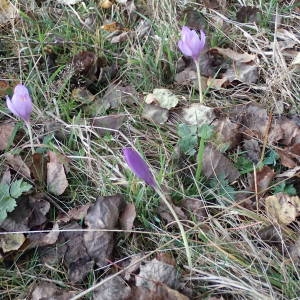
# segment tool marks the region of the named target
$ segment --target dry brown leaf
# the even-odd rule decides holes
[[[236,15],[237,21],[243,23],[255,23],[259,22],[262,16],[262,14],[260,10],[257,7],[253,6],[241,6],[238,11]]]
[[[66,291],[60,288],[51,282],[46,281],[38,284],[33,288],[28,299],[33,300],[68,300],[72,298],[76,293],[72,291]]]
[[[242,129],[246,135],[246,136],[263,138],[265,134],[268,123],[269,118],[268,113],[264,108],[260,106],[255,104],[249,103],[250,104],[236,106],[229,112],[230,116],[230,119],[237,123],[241,125]]]
[[[132,230],[134,221],[136,217],[136,212],[135,205],[131,203],[127,203],[120,216],[120,220],[119,220],[122,231],[123,230],[129,231]]]
[[[0,184],[6,184],[10,185],[12,177],[11,178],[11,173],[9,168],[7,168],[1,175]]]
[[[37,247],[41,247],[51,245],[55,243],[56,243],[57,240],[59,235],[59,227],[57,223],[56,222],[53,226],[52,230],[48,233],[37,233],[29,235],[30,245],[28,249]]]
[[[233,122],[228,118],[223,118],[221,119],[217,119],[211,124],[215,127],[216,137],[216,144],[217,144],[223,148],[223,146],[227,150],[231,149],[237,146],[239,143],[241,139],[241,135],[239,131],[239,125]]]
[[[190,215],[195,217],[198,222],[202,222],[206,219],[208,215],[207,214],[206,206],[203,200],[201,199],[191,198],[187,198],[182,200],[182,206]]]
[[[88,273],[92,271],[94,264],[94,260],[88,255],[86,247],[84,241],[84,234],[80,225],[75,222],[71,222],[71,223],[63,227],[61,231],[65,230],[59,237],[59,244],[64,245],[60,249],[59,253],[56,253],[56,256],[61,255],[61,258],[64,258],[64,263],[68,269],[68,276],[71,282],[79,282],[85,278]]]
[[[215,50],[220,54],[229,58],[235,62],[244,63],[249,63],[255,60],[256,59],[256,55],[254,54],[243,53],[239,53],[231,49],[227,48],[222,48],[214,47],[216,48],[211,48],[210,51],[214,51]]]
[[[290,256],[293,261],[294,262],[298,264],[299,264],[300,258],[300,237],[298,237],[295,242],[294,244],[289,247],[289,252]]]
[[[202,170],[204,174],[207,178],[213,178],[223,176],[229,180],[231,182],[232,182],[237,179],[240,175],[238,171],[231,161],[226,157],[219,151],[214,148],[211,144],[208,144],[205,148],[205,150],[203,156],[203,163]]]
[[[255,182],[255,177],[253,174],[253,180],[251,184],[250,183],[250,188],[252,191],[256,191],[260,192],[265,190],[269,187],[271,182],[276,174],[274,170],[268,166],[264,165],[261,170],[256,170],[256,180]],[[257,187],[255,189],[255,185],[256,183]]]
[[[0,151],[1,151],[5,150],[8,146],[8,144],[10,141],[13,131],[15,127],[15,124],[13,123],[5,123],[0,125]]]
[[[102,136],[108,133],[112,133],[116,130],[119,130],[127,118],[127,115],[123,114],[118,114],[116,115],[109,115],[100,117],[96,117],[92,119],[91,124],[95,129],[96,132],[101,136]]]
[[[297,196],[293,196],[293,197],[283,193],[279,193],[272,196],[270,196],[265,199],[265,203],[267,215],[273,220],[275,218],[278,222],[286,225],[291,223],[291,222],[295,221],[296,217],[300,215],[300,198]]]
[[[68,214],[61,216],[59,216],[57,220],[58,222],[62,222],[66,223],[70,221],[71,220],[82,220],[87,214],[89,207],[93,204],[89,203],[78,207],[73,208],[66,213]]]
[[[89,255],[96,263],[100,267],[107,265],[111,255],[113,248],[114,241],[113,238],[113,232],[106,231],[105,229],[111,230],[116,229],[122,207],[123,209],[124,201],[121,195],[113,195],[115,196],[98,197],[95,204],[89,208],[87,215],[85,218],[85,224],[88,229],[94,230],[105,230],[104,231],[89,231],[84,233],[84,244]]]
[[[183,108],[181,113],[180,116],[183,122],[190,125],[198,125],[200,126],[204,124],[211,124],[211,123],[216,117],[214,109],[198,103],[194,103],[189,106],[185,108]]]
[[[131,293],[131,289],[124,281],[120,276],[115,276],[105,282],[96,289],[95,290],[93,296],[93,300],[110,300],[114,299],[123,300],[127,299],[130,295]],[[103,280],[107,280],[109,278],[107,278]]]
[[[8,234],[0,235],[0,247],[4,253],[11,251],[17,250],[21,247],[25,240],[25,238],[24,234],[20,233],[15,233],[11,234]]]
[[[243,141],[243,149],[246,153],[247,157],[255,164],[259,162],[261,155],[261,150],[259,142],[255,139],[248,139]]]
[[[61,156],[60,156],[55,153],[50,151],[49,156],[50,162],[47,163],[47,190],[51,193],[58,196],[59,195],[63,194],[64,192],[68,186],[68,182],[65,171],[63,162],[62,164],[61,161]]]
[[[29,167],[26,164],[21,157],[22,156],[17,155],[13,155],[9,153],[6,153],[5,156],[6,161],[12,169],[19,173],[23,176],[30,179],[31,178],[30,171]]]
[[[142,287],[147,288],[152,291],[155,291],[157,287],[157,283],[164,284],[171,288],[178,288],[179,282],[178,273],[175,267],[173,266],[157,260],[158,259],[153,259],[140,266],[140,271],[136,279],[136,287]]]
[[[45,156],[39,153],[34,153],[32,156],[32,163],[30,167],[32,174],[33,178],[38,181],[39,184],[42,185],[46,182],[47,166],[47,164]]]
[[[42,195],[37,194],[27,197],[23,197],[18,200],[18,204],[14,211],[10,213],[8,217],[1,223],[1,228],[7,231],[27,231],[34,227],[39,226],[46,222],[47,219],[45,215],[46,215],[50,208],[50,203],[43,199]]]
[[[168,121],[169,115],[169,110],[167,109],[162,108],[156,105],[150,104],[145,104],[144,107],[142,115],[143,118],[152,122],[159,125],[163,124]]]

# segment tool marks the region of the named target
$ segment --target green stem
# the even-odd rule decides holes
[[[196,66],[197,76],[198,82],[199,96],[200,104],[203,104],[204,100],[202,90],[201,76],[200,69],[199,61],[198,60],[194,60],[194,62]]]
[[[197,162],[196,177],[195,175],[196,181],[199,181],[200,179],[201,174],[202,170],[203,161],[203,157],[205,146],[205,140],[202,136],[200,139],[198,151],[197,156]]]
[[[32,154],[36,153],[35,152],[33,144],[33,139],[31,127],[30,122],[25,122],[25,123],[27,127],[30,140],[30,142]]]
[[[181,222],[180,221],[175,211],[172,206],[166,198],[166,197],[159,187],[157,185],[154,189],[163,201],[173,216],[175,220],[176,221],[180,231],[184,245],[186,253],[188,263],[189,267],[192,267],[192,262],[190,250],[186,233]]]

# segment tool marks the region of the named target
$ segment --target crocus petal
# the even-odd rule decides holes
[[[32,101],[27,88],[23,85],[22,84],[18,84],[14,89],[14,93],[11,99],[7,96],[7,105],[10,111],[14,114],[22,119],[27,122],[29,121],[31,113],[32,113]]]
[[[196,31],[194,30],[189,29],[187,26],[183,26],[181,32],[181,39],[178,43],[178,46],[181,51],[185,56],[189,56],[193,58],[194,61],[198,60],[201,52],[204,48],[205,42],[205,35],[203,31],[201,31],[201,41]]]
[[[129,167],[133,172],[136,176],[145,181],[145,183],[154,188],[155,188],[156,184],[156,182],[153,175],[150,170],[147,164],[143,159],[138,152],[131,148],[124,148],[123,150],[123,154],[126,162]]]
[[[181,39],[178,43],[178,46],[182,53],[186,56],[192,56],[193,54],[193,53],[186,43],[182,40]]]
[[[18,114],[15,110],[11,100],[8,95],[7,97],[6,95],[6,103],[8,108],[14,115],[18,116]]]

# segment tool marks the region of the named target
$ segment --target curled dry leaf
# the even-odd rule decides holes
[[[104,283],[97,288],[94,292],[93,296],[93,300],[110,300],[114,299],[123,300],[128,299],[131,293],[131,289],[124,281],[120,276],[114,276],[110,279],[106,278]]]
[[[11,168],[18,173],[25,177],[30,179],[31,178],[30,171],[29,167],[26,164],[21,157],[22,156],[17,155],[13,155],[9,153],[6,153],[5,156],[6,161]]]
[[[204,174],[207,178],[213,178],[223,176],[229,180],[231,182],[232,182],[237,179],[240,175],[238,171],[231,161],[227,158],[219,151],[214,148],[211,144],[207,144],[204,151],[203,158],[203,165],[202,169]]]
[[[1,124],[0,127],[0,151],[1,151],[5,150],[8,146],[14,129],[15,128],[15,124],[13,123],[8,123],[6,124]]]
[[[140,270],[139,274],[136,278],[136,287],[142,287],[147,288],[152,291],[155,291],[157,287],[157,283],[164,284],[171,288],[178,288],[179,284],[179,278],[178,273],[175,267],[173,266],[157,260],[158,259],[153,259],[140,266]]]
[[[33,300],[46,300],[44,299],[51,300],[68,300],[75,296],[75,292],[71,291],[66,291],[60,288],[51,282],[46,281],[48,282],[42,282],[36,285],[31,292],[28,298],[28,299]]]
[[[292,197],[286,194],[282,193],[278,193],[273,196],[270,196],[265,199],[265,203],[267,215],[273,220],[275,218],[279,223],[287,225],[294,221],[295,221],[296,217],[300,215],[300,199],[297,195]]]
[[[17,250],[21,247],[25,240],[25,238],[24,234],[20,233],[15,233],[11,234],[6,234],[0,235],[0,248],[2,248],[3,253],[8,253],[6,252]]]
[[[55,195],[62,195],[68,186],[68,182],[65,171],[64,166],[64,164],[60,162],[61,160],[59,156],[53,152],[49,152],[49,156],[50,162],[47,163],[47,188],[49,192]]]
[[[104,230],[111,230],[116,229],[120,214],[122,208],[124,204],[124,201],[121,195],[113,195],[115,196],[102,197],[98,197],[95,204],[89,208],[87,215],[85,218],[85,224],[90,231],[84,233],[84,244],[89,255],[96,263],[100,267],[105,266],[108,262],[110,258],[112,252],[113,246],[113,232]]]

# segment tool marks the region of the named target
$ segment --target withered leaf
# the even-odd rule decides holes
[[[32,163],[30,167],[32,174],[33,178],[37,180],[39,184],[43,185],[44,184],[46,180],[47,168],[47,162],[45,156],[39,153],[34,153],[32,156]]]
[[[223,118],[221,119],[217,119],[211,124],[215,127],[216,137],[216,143],[220,146],[222,146],[229,150],[233,148],[239,144],[241,137],[241,135],[239,131],[239,125],[233,122],[228,118]]]
[[[144,107],[142,115],[143,118],[150,121],[160,125],[166,123],[169,117],[169,110],[164,108],[162,108],[156,105],[150,104],[145,104]]]
[[[197,103],[193,103],[187,107],[183,108],[181,114],[181,118],[184,123],[191,125],[196,125],[211,124],[211,123],[216,117],[215,113],[213,108]]]
[[[240,175],[238,171],[231,161],[226,157],[219,151],[214,148],[211,144],[207,144],[204,151],[203,158],[203,167],[202,169],[204,174],[207,178],[211,178],[223,176],[229,180],[231,182],[237,179]]]
[[[256,183],[255,181],[255,176],[253,175],[252,183],[250,185],[251,187],[249,188],[253,191],[257,190],[259,192],[266,190],[269,186],[275,175],[276,174],[274,170],[268,166],[264,165],[260,170],[256,170]],[[255,189],[255,183],[257,186]]]
[[[50,162],[47,163],[47,188],[49,192],[55,195],[62,195],[68,186],[68,182],[65,171],[63,163],[59,162],[60,160],[56,154],[52,152],[49,153]]]
[[[177,288],[179,284],[179,278],[178,273],[175,267],[173,266],[157,260],[158,259],[153,259],[140,266],[140,270],[139,274],[136,278],[136,287],[143,287],[147,288],[152,291],[155,291],[157,287],[157,282],[164,284],[171,288]]]
[[[100,117],[96,117],[92,119],[92,126],[94,127],[98,134],[102,136],[108,133],[112,133],[113,131],[108,129],[118,130],[120,128],[127,118],[127,115],[123,114],[118,114],[116,115],[109,115]]]
[[[120,225],[122,230],[130,231],[133,227],[133,224],[136,217],[136,212],[135,205],[132,203],[126,203],[125,207],[122,212],[120,216]]]
[[[86,215],[89,208],[92,204],[90,203],[77,207],[73,208],[66,213],[68,214],[61,216],[59,216],[57,221],[60,222],[64,222],[66,223],[70,221],[71,220],[79,220],[83,219]]]
[[[36,233],[32,234],[29,236],[30,244],[30,248],[47,246],[50,245],[54,244],[57,240],[59,235],[59,227],[57,223],[56,222],[53,226],[52,230],[48,233]]]
[[[113,247],[113,232],[105,231],[105,229],[111,230],[116,229],[117,224],[119,219],[120,212],[124,204],[123,196],[119,195],[113,195],[115,196],[98,197],[95,204],[89,208],[87,215],[85,218],[85,224],[90,231],[84,233],[84,244],[89,255],[96,263],[100,267],[105,266],[110,258]],[[92,231],[94,230],[101,230],[99,231]]]
[[[8,234],[0,235],[0,247],[4,253],[15,250],[17,250],[21,247],[25,240],[25,238],[24,234],[20,233],[15,233],[11,234]]]
[[[260,19],[262,15],[261,16],[261,12],[257,7],[253,6],[241,6],[236,15],[237,21],[243,23],[257,23]]]
[[[284,224],[289,224],[294,221],[295,221],[296,217],[300,215],[300,199],[297,195],[292,197],[286,194],[282,193],[278,193],[273,196],[268,196],[265,200],[266,211],[268,215],[273,221],[274,217],[279,223]]]
[[[182,200],[182,206],[190,215],[195,217],[198,222],[203,222],[208,215],[207,214],[206,206],[203,200],[201,199],[191,198],[187,198]]]
[[[137,300],[186,300],[190,299],[188,297],[173,289],[172,289],[165,285],[157,285],[157,286],[156,290],[150,290],[147,288],[141,286],[137,287],[133,287],[129,298],[125,299],[128,300],[134,299]]]
[[[172,108],[176,107],[179,101],[178,97],[174,94],[171,90],[163,88],[155,88],[152,93],[148,94],[145,98],[145,102],[148,104],[153,104],[169,110]]]
[[[32,300],[68,300],[73,297],[76,293],[72,291],[66,291],[60,288],[54,284],[50,282],[41,282],[34,287],[30,294],[29,299]]]
[[[0,125],[0,151],[1,151],[5,150],[8,146],[8,144],[11,138],[13,131],[15,127],[15,124],[13,123],[9,123],[5,124],[5,123]]]
[[[30,171],[29,167],[26,164],[21,157],[22,156],[17,155],[13,155],[9,153],[6,153],[5,156],[6,161],[12,169],[19,173],[23,176],[30,179],[31,178]]]
[[[131,289],[124,281],[120,276],[115,276],[105,282],[96,289],[95,290],[93,296],[93,300],[110,300],[114,299],[123,300],[128,299],[126,298],[130,296],[131,290]]]

